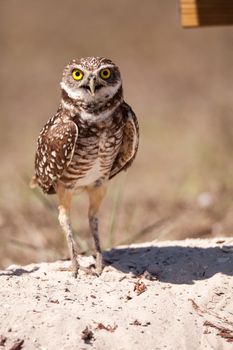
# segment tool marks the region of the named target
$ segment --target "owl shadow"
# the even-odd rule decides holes
[[[152,279],[157,279],[161,282],[177,284],[192,284],[198,280],[204,280],[209,278],[218,273],[220,273],[233,276],[233,246],[221,247],[210,247],[206,248],[194,247],[170,246],[159,247],[151,246],[145,247],[125,247],[109,250],[104,253],[104,258],[107,264],[124,273],[131,273],[133,276],[138,277],[144,274]]]

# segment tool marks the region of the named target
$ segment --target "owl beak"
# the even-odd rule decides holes
[[[88,91],[92,97],[93,96],[95,95],[95,79],[93,78],[91,78],[89,82],[89,86],[90,90],[88,88]]]

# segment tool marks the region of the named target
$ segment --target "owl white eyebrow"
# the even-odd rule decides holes
[[[97,71],[100,69],[111,68],[115,67],[113,66],[115,65],[111,65],[107,64],[109,65],[104,65],[98,68]]]

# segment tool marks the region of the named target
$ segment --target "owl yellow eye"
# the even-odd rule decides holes
[[[78,81],[82,80],[83,76],[83,72],[82,71],[78,69],[74,69],[72,72],[72,76],[74,80],[78,80]]]
[[[111,76],[111,72],[110,69],[106,68],[102,69],[100,72],[100,76],[101,78],[106,80],[107,79]]]

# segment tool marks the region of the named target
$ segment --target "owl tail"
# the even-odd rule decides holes
[[[38,185],[37,177],[35,176],[33,176],[30,181],[29,186],[32,190],[33,189],[37,187]]]

